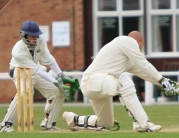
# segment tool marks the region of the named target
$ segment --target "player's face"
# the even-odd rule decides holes
[[[138,44],[141,51],[143,47],[145,42],[143,38],[142,38],[138,40]]]
[[[27,36],[27,39],[30,43],[30,45],[35,46],[37,45],[37,39],[40,37],[38,36]]]

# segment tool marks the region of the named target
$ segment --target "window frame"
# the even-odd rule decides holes
[[[146,39],[148,40],[146,45],[148,46],[147,49],[146,57],[150,58],[151,57],[155,58],[170,57],[179,57],[179,53],[177,52],[177,48],[176,31],[176,15],[179,15],[179,9],[177,9],[176,0],[170,0],[171,4],[171,8],[169,9],[152,9],[152,0],[146,0],[146,4],[147,12],[147,16],[146,14],[147,19],[146,26],[147,26],[146,30],[147,37]],[[172,29],[173,45],[173,52],[152,52],[152,21],[152,16],[156,16],[158,15],[171,15],[172,17]]]
[[[123,31],[122,27],[123,25],[122,18],[124,17],[131,16],[129,17],[143,16],[144,21],[142,22],[146,23],[144,26],[146,43],[145,46],[145,53],[146,57],[153,57],[151,58],[160,57],[179,57],[179,51],[177,51],[177,45],[179,44],[179,40],[177,40],[177,34],[179,37],[179,33],[177,33],[177,26],[179,29],[179,27],[176,22],[177,20],[177,16],[179,16],[179,7],[177,10],[177,0],[170,0],[171,4],[171,8],[169,9],[152,9],[152,0],[140,0],[140,9],[138,10],[132,10],[126,11],[128,10],[122,10],[122,0],[116,0],[118,6],[116,7],[116,11],[98,11],[98,0],[94,0],[92,1],[93,21],[93,56],[95,56],[97,54],[100,49],[99,43],[98,28],[98,17],[118,17],[119,29],[119,35],[123,35]],[[172,17],[172,34],[173,48],[173,52],[152,52],[152,29],[151,31],[152,25],[152,16],[156,16],[158,15],[171,15]],[[146,9],[143,8],[146,7]]]
[[[142,16],[144,15],[143,10],[144,12],[143,0],[139,0],[140,2],[140,8],[141,6],[140,10],[129,10],[131,11],[122,10],[122,0],[116,0],[117,5],[120,5],[116,7],[116,11],[98,11],[98,0],[94,0],[92,1],[93,21],[93,57],[97,54],[100,49],[99,42],[98,44],[99,39],[98,32],[98,17],[118,17],[119,28],[118,32],[119,30],[119,35],[123,35],[123,34],[122,30],[123,32],[122,26],[123,26],[122,22],[122,18],[125,17],[129,16],[131,17]]]

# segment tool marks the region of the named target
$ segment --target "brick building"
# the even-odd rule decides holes
[[[33,1],[16,0],[8,1],[10,0],[0,1],[0,31],[1,29],[0,38],[0,72],[8,72],[9,66],[9,62],[11,58],[11,52],[13,45],[20,39],[19,30],[20,32],[20,27],[23,22],[27,20],[33,20],[37,22],[40,26],[44,25],[49,27],[49,37],[48,46],[52,55],[55,57],[62,70],[69,70],[67,71],[76,70],[84,70],[86,65],[85,59],[84,54],[85,56],[85,42],[84,29],[85,31],[84,24],[85,24],[84,19],[84,0],[52,0],[54,1],[46,0],[31,0]],[[52,21],[70,21],[70,45],[65,47],[61,46],[62,47],[54,47],[52,44]],[[0,80],[0,102],[9,102],[14,95],[16,90],[12,81],[10,80]]]
[[[48,45],[51,52],[56,59],[61,68],[68,71],[78,70],[82,71],[88,67],[92,60],[92,59],[103,46],[117,36],[122,35],[126,35],[133,30],[138,30],[144,35],[146,42],[142,52],[145,54],[147,59],[160,71],[179,71],[179,38],[179,0],[170,0],[164,1],[158,0],[152,1],[154,0],[35,0],[28,1],[20,0],[1,0],[0,5],[0,72],[8,72],[9,62],[11,58],[11,50],[13,46],[20,38],[19,31],[21,23],[26,20],[35,20],[40,26],[44,25],[49,27],[49,38]],[[70,45],[68,46],[54,47],[52,41],[52,25],[54,21],[68,21],[70,24]],[[0,102],[9,102],[15,93],[16,91],[11,80],[0,80]],[[144,81],[141,83],[141,79],[138,78],[133,80],[139,93],[145,91],[144,85]],[[178,79],[178,76],[169,76]],[[140,85],[141,85],[142,83],[142,91]]]

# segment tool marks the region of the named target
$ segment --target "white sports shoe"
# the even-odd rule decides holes
[[[42,130],[60,130],[56,125],[56,123],[54,121],[51,128],[47,128],[47,125],[48,119],[45,117],[44,121],[43,119],[40,125]]]
[[[137,123],[139,122],[133,122],[133,130],[137,132],[157,132],[161,130],[162,128],[162,126],[160,125],[156,125],[151,122],[148,122],[148,128],[147,129],[141,128],[139,124]]]
[[[0,124],[0,132],[15,132],[14,128],[12,127],[12,123],[8,123],[4,126],[1,125],[1,122]]]
[[[61,129],[56,126],[53,126],[49,129],[47,130],[55,130],[53,131],[58,130],[59,130]]]
[[[40,125],[42,130],[46,130],[47,129],[46,125],[47,127],[47,123],[48,119],[45,117],[44,121],[43,119]]]

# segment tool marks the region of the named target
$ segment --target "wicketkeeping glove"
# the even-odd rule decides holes
[[[173,81],[167,78],[163,78],[160,82],[160,84],[164,87],[162,89],[167,96],[171,96],[178,95],[179,93],[179,83],[175,81]]]
[[[78,79],[69,78],[65,78],[64,80],[63,78],[63,83],[66,84],[70,84],[71,88],[77,91],[81,90],[80,89],[80,87]]]
[[[62,92],[65,97],[67,100],[71,100],[71,87],[67,85],[63,84],[62,85],[56,82],[52,83],[58,88],[60,92]]]
[[[68,95],[66,92],[65,96],[67,100],[71,100],[73,95],[76,94],[74,93],[80,90],[80,86],[78,80],[79,79],[73,79],[67,76],[62,72],[56,79],[57,79],[59,85],[62,85],[67,86],[67,90],[70,86],[70,89],[68,93]]]
[[[64,84],[63,81],[64,78],[67,77],[63,72],[58,76],[56,77],[56,81],[57,80],[59,84]]]

